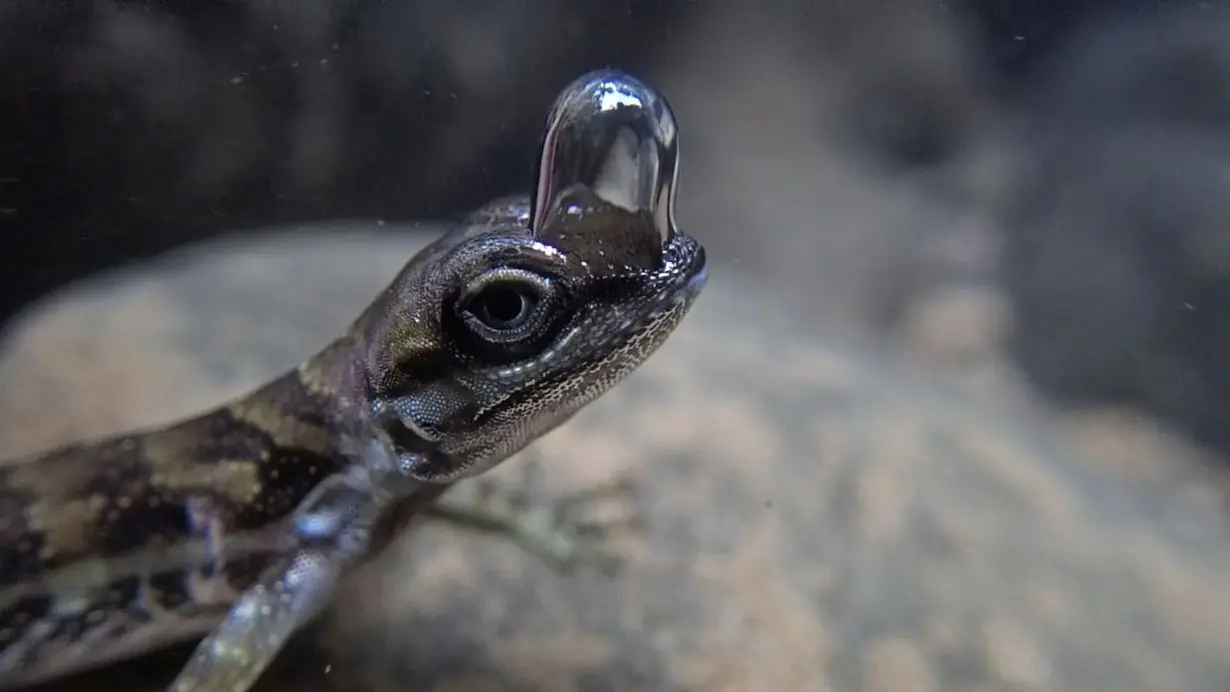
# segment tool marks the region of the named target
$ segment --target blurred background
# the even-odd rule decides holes
[[[399,0],[191,1],[8,0],[0,9],[0,329],[35,301],[78,279],[218,236],[256,235],[276,226],[348,219],[388,223],[455,218],[493,197],[530,190],[545,112],[560,88],[587,70],[612,65],[644,78],[668,96],[680,123],[682,158],[678,223],[707,244],[715,282],[737,287],[792,332],[809,330],[876,347],[852,356],[867,371],[880,372],[882,354],[977,401],[1035,404],[1072,432],[1085,457],[1114,460],[1100,470],[1124,476],[1145,469],[1155,478],[1176,469],[1219,502],[1230,487],[1230,146],[1230,6],[1174,0],[919,0],[507,2]],[[1113,651],[1110,680],[1129,660],[1159,657],[1183,680],[1185,649],[1223,675],[1227,638],[1210,600],[1225,608],[1223,524],[1156,561],[1167,580],[1213,586],[1165,612],[1202,626],[1204,649],[1150,636],[1149,624],[1122,627],[1148,643],[1140,652],[1119,646],[1089,598],[1108,582],[1107,595],[1131,603],[1138,575],[1087,555],[1121,524],[1123,554],[1155,524],[1196,535],[1167,502],[1113,503],[1074,510],[1072,542],[1028,558],[1043,567],[1074,544],[1072,565],[1089,566],[1089,582],[1055,582],[1090,619],[1074,632]],[[822,560],[804,553],[795,568],[808,578],[836,564],[838,577],[910,573],[930,565],[899,546],[882,549],[850,538]],[[1028,569],[1008,561],[981,571],[986,554],[963,553],[950,585],[956,614],[993,615],[1008,607],[988,596]],[[847,639],[916,611],[888,612],[894,586],[860,610],[835,597],[834,613],[852,614]],[[936,491],[953,477],[917,493],[933,508],[958,499],[983,510],[997,495]],[[1042,495],[1046,451],[1021,451],[1025,492]],[[1061,689],[1087,663],[1075,652],[1054,687],[1024,684],[960,689]],[[722,541],[735,534],[716,517],[728,508],[705,506]],[[702,480],[700,472],[675,485],[662,507]],[[904,683],[865,689],[930,690],[907,674]],[[788,411],[774,420],[782,430],[812,411]],[[777,414],[731,407],[751,431],[753,415]],[[1009,524],[1018,516],[994,506],[985,513]],[[967,662],[958,656],[946,674],[959,679]],[[1049,530],[1040,510],[1020,520]],[[795,559],[795,543],[765,543]],[[1064,490],[1091,488],[1064,476]],[[1178,690],[1153,680],[1138,689]],[[801,482],[796,506],[812,499]]]
[[[680,222],[707,242],[723,274],[755,277],[789,319],[898,344],[923,365],[989,392],[1006,393],[1025,383],[1064,410],[1110,406],[1150,420],[1216,451],[1230,447],[1230,332],[1219,318],[1230,299],[1229,171],[1230,15],[1207,2],[939,0],[886,3],[603,2],[400,2],[305,0],[298,2],[65,2],[8,2],[0,6],[0,224],[0,320],[77,277],[216,235],[276,224],[338,218],[397,220],[453,217],[493,196],[528,190],[544,111],[558,89],[586,69],[610,65],[641,75],[669,94],[684,129]]]

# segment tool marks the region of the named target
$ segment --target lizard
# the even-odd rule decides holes
[[[601,70],[580,77],[561,91],[547,118],[533,195],[495,199],[414,256],[344,334],[290,371],[219,408],[167,425],[54,448],[0,466],[0,689],[54,679],[188,639],[202,638],[169,689],[179,692],[243,692],[253,685],[291,636],[319,614],[343,575],[375,554],[432,507],[452,484],[481,475],[561,424],[632,372],[664,343],[691,308],[708,279],[704,246],[678,230],[673,216],[678,173],[677,123],[666,99],[646,83],[619,71]]]

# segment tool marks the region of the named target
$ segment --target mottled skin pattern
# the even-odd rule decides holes
[[[199,529],[186,521],[193,513],[185,505],[190,500],[202,503],[198,514],[204,514],[206,505],[227,516],[228,530],[239,532],[255,531],[288,514],[317,482],[338,470],[342,460],[325,416],[325,399],[307,389],[294,371],[238,402],[168,429],[76,444],[0,466],[0,586],[6,588],[99,554],[119,555],[193,538]]]
[[[451,484],[486,471],[564,421],[637,367],[665,341],[705,283],[705,254],[694,240],[676,232],[668,216],[659,227],[649,213],[614,206],[583,186],[555,193],[532,229],[528,197],[493,201],[418,254],[339,337],[299,366],[229,403],[181,422],[28,454],[0,465],[0,685],[7,687],[118,659],[191,635],[209,632],[173,689],[245,692],[293,632],[310,620],[329,597],[340,574],[383,549],[391,537]]]
[[[307,388],[297,369],[233,404],[165,429],[78,443],[0,465],[0,586],[6,594],[0,604],[0,656],[6,667],[49,661],[62,641],[67,649],[84,642],[76,656],[111,660],[115,655],[103,645],[128,639],[150,641],[143,627],[171,613],[186,623],[219,619],[240,592],[252,586],[285,544],[273,530],[319,482],[340,471],[344,462],[327,416],[327,398]],[[128,569],[112,562],[109,588],[96,589],[99,556],[128,561]],[[47,623],[41,646],[27,644],[34,623]],[[81,606],[60,614],[67,594],[78,594]],[[172,638],[192,636],[199,627],[171,628]]]
[[[1037,415],[963,400],[873,350],[844,347],[800,330],[748,286],[717,279],[670,343],[629,379],[493,477],[514,484],[537,459],[544,495],[579,488],[631,469],[637,474],[647,533],[627,543],[624,570],[612,578],[586,573],[562,578],[508,544],[429,523],[348,584],[327,617],[297,640],[259,685],[259,690],[725,690],[780,689],[887,692],[1022,690],[1224,691],[1230,679],[1230,532],[1218,494],[1151,473],[1123,475],[1122,466],[1094,460]],[[222,245],[107,280],[86,283],[36,309],[8,335],[0,359],[0,453],[20,453],[87,434],[151,423],[241,392],[304,357],[303,345],[337,330],[420,240],[376,232],[318,236],[304,230],[254,244]],[[115,667],[48,690],[154,690],[171,678],[185,651]]]

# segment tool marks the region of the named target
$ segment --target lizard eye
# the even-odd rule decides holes
[[[551,282],[533,273],[521,269],[501,268],[483,274],[466,288],[458,305],[459,314],[468,329],[482,341],[494,344],[507,345],[534,339],[540,336],[544,326],[549,320],[551,309],[556,300],[555,290]]]

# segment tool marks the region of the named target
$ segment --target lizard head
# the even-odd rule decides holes
[[[673,212],[678,156],[675,120],[665,100],[646,85],[619,73],[604,71],[583,76],[562,92],[548,119],[534,198],[509,198],[490,203],[416,256],[357,325],[373,419],[389,436],[404,474],[424,482],[452,482],[483,472],[559,424],[632,372],[665,341],[692,305],[707,279],[703,246],[676,229]]]

